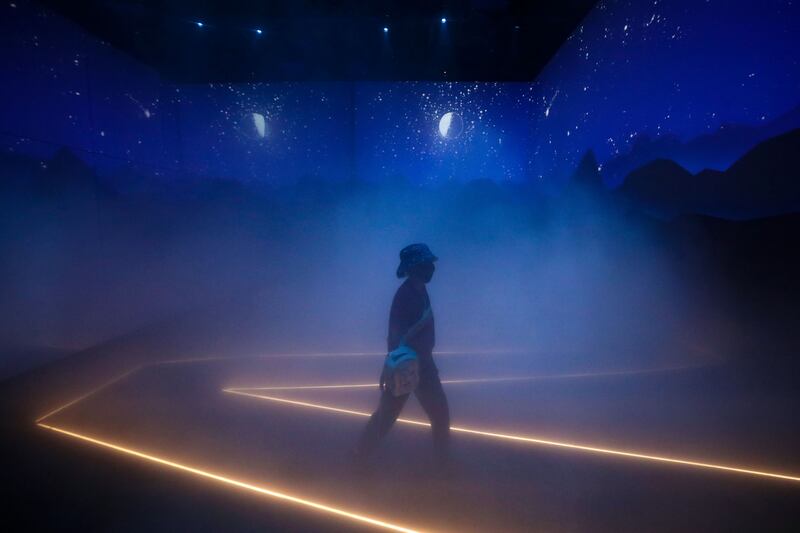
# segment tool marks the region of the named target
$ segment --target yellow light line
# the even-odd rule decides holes
[[[35,423],[39,423],[61,411],[76,404],[81,401],[91,396],[128,376],[140,369],[142,366],[137,366],[117,376],[97,387],[65,404],[58,407],[36,419]]]
[[[385,356],[385,352],[312,352],[304,353],[278,353],[228,356],[214,356],[172,359],[152,362],[148,364],[154,366],[161,365],[204,362],[247,359],[267,358],[298,357],[341,357],[352,356],[357,357],[370,356],[381,357]],[[528,353],[524,351],[508,350],[481,350],[477,351],[455,350],[447,350],[445,351],[434,351],[433,354],[438,356],[443,355],[447,356],[458,355],[500,355],[521,354]]]
[[[267,488],[259,485],[255,485],[155,456],[88,436],[49,425],[38,423],[40,427],[87,442],[126,454],[202,477],[274,498],[300,505],[319,511],[336,515],[385,529],[408,533],[414,533],[418,531],[374,518],[348,511]]]
[[[292,390],[340,389],[371,388],[377,388],[379,383],[365,383],[361,384],[314,385],[292,386],[276,386],[254,387],[228,387],[227,390],[232,391],[247,391]],[[564,376],[513,377],[488,378],[442,380],[441,384],[463,384],[493,382],[520,381],[528,381],[542,379],[550,379],[572,377],[585,377],[583,376]]]
[[[308,353],[281,353],[259,354],[248,355],[214,356],[171,359],[154,362],[153,365],[160,365],[189,363],[247,359],[274,358],[299,357],[317,357],[340,356],[375,356],[386,355],[379,352],[312,352]]]
[[[451,426],[450,431],[524,443],[569,449],[587,452],[643,460],[703,468],[777,479],[800,482],[800,477],[796,476],[703,462],[604,448],[574,443],[554,441],[532,437],[479,430],[463,427]],[[369,417],[370,413],[287,399],[245,392],[229,389],[222,389],[226,392],[292,405],[364,417]],[[397,421],[406,424],[429,427],[430,423],[417,420],[398,418]]]
[[[442,380],[441,384],[462,384],[523,381],[555,380],[564,379],[596,378],[617,376],[638,375],[691,369],[702,368],[701,366],[691,366],[669,367],[663,368],[585,373],[556,374],[548,375],[483,378],[477,378]],[[302,390],[329,389],[368,388],[377,387],[379,383],[365,383],[359,384],[311,385],[268,386],[254,387],[227,387],[226,390],[233,391]]]
[[[325,389],[340,389],[363,388],[377,388],[379,383],[364,383],[362,384],[349,384],[327,385],[315,385],[293,386],[276,386],[254,387],[230,387],[225,390],[233,391],[251,391],[282,390],[302,390]]]
[[[360,416],[368,417],[372,414],[366,412],[334,407],[323,405],[300,401],[245,392],[232,389],[223,389],[224,392],[246,396],[283,403],[304,407],[314,408],[322,410]],[[422,425],[429,425],[422,422],[419,423]],[[398,419],[400,422],[402,419]]]

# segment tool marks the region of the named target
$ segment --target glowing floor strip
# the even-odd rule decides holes
[[[211,357],[157,362],[135,367],[117,376],[96,388],[54,409],[36,420],[39,427],[86,442],[225,484],[288,502],[389,530],[405,532],[416,531],[399,525],[334,507],[196,468],[61,428],[42,423],[44,420],[70,407],[145,367],[163,364],[229,359]],[[502,434],[457,427],[452,427],[452,431],[519,441],[650,460],[676,463],[784,479],[795,481],[800,481],[797,477],[722,466],[631,453],[537,439],[528,437]],[[307,407],[366,417],[368,413],[242,392],[242,389],[226,389],[226,392]],[[444,383],[472,383],[498,381],[520,381],[524,380],[598,376],[604,374],[572,374],[570,375],[450,380]],[[349,388],[374,387],[378,384],[368,384],[285,387],[265,387],[258,390],[325,388]],[[290,354],[295,356],[376,355],[368,353],[345,353],[339,354],[319,353],[315,354]],[[427,422],[400,418],[398,422],[419,426],[431,426]],[[647,373],[651,370],[603,373],[609,375]],[[466,355],[466,352],[448,352],[453,355],[458,354]]]
[[[128,376],[139,370],[142,367],[135,367],[113,378],[99,386],[80,396],[52,410],[36,419],[36,423],[39,423],[52,416],[68,408],[106,388]]]
[[[604,448],[574,443],[554,441],[526,436],[500,433],[455,426],[451,426],[451,431],[461,433],[538,445],[549,446],[607,455],[650,461],[696,467],[763,477],[781,479],[800,483],[800,477],[796,476],[709,463]],[[224,389],[225,392],[291,405],[363,417],[370,417],[370,413],[318,404],[250,393],[232,389]],[[397,422],[418,426],[430,427],[430,423],[417,420],[398,418]]]
[[[441,384],[467,384],[501,382],[510,382],[590,378],[596,378],[657,373],[700,368],[696,366],[683,366],[679,367],[673,367],[652,369],[588,373],[555,374],[549,375],[502,377],[441,380]],[[226,387],[226,391],[258,391],[335,389],[376,388],[379,383],[364,383],[362,384],[309,385],[264,386],[260,387]]]
[[[149,364],[155,366],[164,365],[205,362],[225,361],[247,359],[274,358],[301,357],[384,357],[386,352],[312,352],[304,353],[280,353],[258,354],[227,356],[212,356],[189,358],[182,358],[157,361]],[[433,354],[437,356],[462,356],[485,355],[503,355],[526,354],[531,353],[526,351],[512,350],[446,350],[444,351],[434,351]]]
[[[333,389],[377,388],[379,383],[365,383],[361,384],[314,385],[292,386],[276,386],[254,387],[229,387],[225,390],[232,391],[273,391]],[[535,376],[529,377],[509,377],[487,378],[441,380],[441,384],[467,384],[518,381],[531,381],[551,379],[561,379],[575,377],[593,377],[598,376],[595,374],[588,374],[584,375]]]
[[[411,529],[360,514],[354,513],[328,505],[294,496],[261,486],[248,483],[172,461],[81,434],[41,423],[36,424],[43,428],[87,442],[172,468],[193,474],[202,477],[274,498],[311,508],[319,511],[336,515],[382,528],[390,530],[408,533],[414,533],[418,530]]]

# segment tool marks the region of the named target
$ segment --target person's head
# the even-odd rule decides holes
[[[428,283],[431,279],[435,269],[434,262],[439,259],[434,255],[426,244],[422,243],[415,243],[402,249],[400,253],[400,264],[396,272],[398,278],[408,277],[415,279],[424,283]]]
[[[418,263],[412,266],[408,270],[408,277],[415,279],[424,283],[427,283],[431,281],[435,268],[433,261],[423,261],[425,262]]]

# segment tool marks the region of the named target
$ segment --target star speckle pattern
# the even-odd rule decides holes
[[[172,97],[172,105],[177,107],[186,124],[183,142],[194,149],[192,157],[187,160],[190,170],[209,176],[238,179],[276,184],[310,178],[340,180],[352,176],[352,164],[348,159],[352,153],[352,115],[349,111],[351,96],[350,84],[249,83],[245,84],[211,84],[176,87]],[[253,122],[254,112],[264,117],[265,136],[257,135]]]
[[[35,4],[14,2],[3,5],[2,28],[11,45],[6,54],[13,73],[3,86],[5,131],[23,122],[26,126],[3,142],[6,149],[40,155],[65,144],[99,165],[104,161],[183,170],[205,176],[277,183],[308,178],[381,180],[401,177],[415,183],[439,183],[483,178],[559,185],[570,176],[587,150],[594,150],[601,168],[636,147],[662,138],[682,141],[739,127],[768,127],[800,103],[800,2],[789,0],[730,2],[719,0],[602,0],[564,44],[538,79],[529,83],[413,82],[387,83],[290,83],[174,85]],[[455,138],[443,138],[438,132],[438,121],[447,112],[457,113],[464,128]],[[723,167],[731,161],[710,158],[681,164]],[[264,136],[252,135],[253,113],[264,116]]]
[[[356,124],[358,132],[357,144],[359,168],[368,179],[399,177],[414,181],[425,175],[424,182],[475,179],[519,180],[524,172],[523,144],[527,132],[524,124],[514,118],[529,105],[526,84],[474,83],[439,83],[409,82],[405,83],[364,83],[358,87]],[[444,138],[439,131],[439,121],[448,112],[456,114],[463,120],[463,131],[454,138]]]
[[[750,125],[776,118],[800,104],[800,73],[796,51],[800,49],[800,3],[790,0],[769,0],[765,2],[741,2],[677,0],[602,0],[561,48],[534,85],[543,112],[530,114],[535,146],[527,174],[532,177],[543,175],[560,182],[568,177],[586,150],[593,149],[602,162],[627,153],[639,141],[669,136],[684,140],[719,130],[726,124]],[[731,162],[709,159],[704,164],[723,167]],[[568,131],[570,135],[556,135],[558,131]]]

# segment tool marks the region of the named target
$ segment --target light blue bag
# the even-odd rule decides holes
[[[419,383],[419,364],[417,352],[406,343],[406,339],[418,332],[432,316],[430,307],[426,307],[420,319],[410,327],[408,332],[401,338],[398,347],[387,354],[385,362],[386,385],[391,393],[396,397],[409,394],[415,390]]]
[[[387,354],[385,365],[387,370],[387,378],[386,383],[390,391],[395,397],[409,394],[417,388],[419,381],[419,366],[417,352],[407,344],[401,343],[397,348]]]

